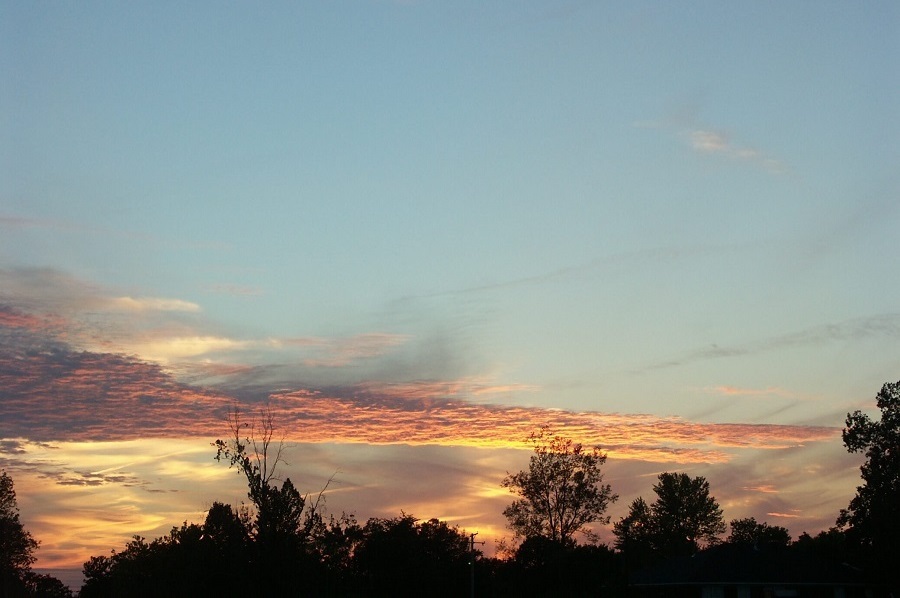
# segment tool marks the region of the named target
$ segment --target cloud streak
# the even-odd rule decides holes
[[[782,335],[774,336],[757,341],[738,345],[726,346],[714,345],[689,352],[668,360],[649,365],[644,370],[664,369],[684,366],[708,360],[749,356],[772,351],[805,346],[813,346],[836,342],[843,342],[877,336],[885,336],[891,338],[900,338],[900,313],[885,313],[817,326]]]
[[[756,148],[735,141],[727,132],[694,124],[692,117],[685,123],[682,117],[675,123],[660,123],[649,121],[636,122],[635,126],[639,128],[659,129],[670,130],[675,129],[686,141],[689,147],[696,152],[704,155],[719,156],[737,161],[755,165],[772,174],[778,175],[787,173],[790,169],[781,161]]]
[[[723,132],[705,129],[694,129],[688,132],[691,147],[698,152],[708,154],[718,154],[733,159],[755,163],[761,166],[772,173],[779,174],[786,172],[786,167],[779,161],[768,156],[756,149],[736,144]]]
[[[735,249],[734,247],[717,245],[689,245],[676,247],[657,247],[602,256],[580,264],[567,266],[533,275],[486,284],[435,292],[434,293],[405,297],[400,300],[421,299],[478,293],[509,289],[525,286],[546,284],[608,268],[672,262],[696,256],[720,255]]]
[[[769,387],[761,389],[740,387],[728,385],[720,385],[712,387],[708,387],[702,390],[709,394],[722,396],[730,398],[740,397],[747,398],[763,398],[796,399],[800,398],[798,394],[782,388],[774,387]]]

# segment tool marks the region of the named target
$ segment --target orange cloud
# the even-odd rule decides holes
[[[114,354],[71,351],[59,344],[42,350],[0,349],[0,394],[5,416],[0,425],[0,437],[39,440],[119,440],[154,437],[215,437],[223,434],[225,413],[233,404],[267,401],[274,410],[278,422],[290,438],[306,442],[327,442],[523,448],[522,440],[537,427],[547,424],[585,444],[599,446],[612,457],[670,463],[719,463],[729,461],[733,452],[742,449],[784,449],[835,438],[840,430],[830,427],[712,423],[691,422],[678,417],[575,411],[466,402],[458,397],[505,390],[474,380],[360,384],[317,389],[305,388],[272,392],[264,387],[249,392],[235,385],[227,392],[180,383],[158,365]]]
[[[772,485],[757,485],[759,486],[746,487],[748,486],[743,487],[744,490],[768,494],[777,494],[779,491]]]
[[[336,442],[382,444],[436,444],[481,447],[521,448],[523,438],[540,425],[547,424],[585,444],[599,446],[613,458],[682,463],[718,463],[730,460],[728,449],[754,448],[771,449],[789,448],[811,442],[833,439],[840,432],[834,428],[820,427],[737,424],[700,424],[674,417],[662,418],[649,415],[569,411],[496,405],[475,404],[413,393],[381,395],[376,396],[362,392],[346,399],[303,390],[271,394],[271,405],[289,435],[306,442]],[[433,382],[424,385],[433,391]]]

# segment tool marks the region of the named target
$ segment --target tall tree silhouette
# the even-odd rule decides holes
[[[296,593],[304,590],[304,584],[318,575],[312,572],[320,561],[312,551],[311,533],[320,519],[318,510],[329,480],[313,502],[297,490],[290,478],[285,478],[279,486],[279,466],[285,463],[283,438],[276,441],[276,430],[272,410],[263,409],[257,421],[243,422],[237,409],[229,414],[230,438],[213,442],[217,450],[215,460],[227,462],[245,476],[248,484],[248,496],[256,510],[253,532],[254,564],[260,590],[278,593]],[[306,581],[297,571],[309,572]]]
[[[884,384],[876,398],[876,404],[881,413],[881,419],[876,421],[858,410],[848,414],[842,436],[847,450],[852,453],[863,453],[866,459],[860,470],[863,482],[847,508],[841,511],[837,521],[838,526],[847,528],[850,537],[861,549],[865,560],[874,564],[881,573],[890,577],[894,583],[900,582],[900,575],[896,567],[896,555],[900,553],[900,509],[897,504],[900,493],[900,382]]]
[[[528,469],[508,475],[501,484],[520,497],[502,511],[515,535],[522,538],[541,537],[565,544],[573,543],[576,532],[582,532],[592,539],[596,538],[586,526],[595,522],[608,523],[609,517],[604,515],[609,505],[617,499],[609,484],[603,484],[602,466],[607,459],[597,446],[589,450],[567,438],[553,434],[546,427],[530,435],[529,442],[535,447]]]
[[[5,594],[7,590],[21,585],[35,560],[34,552],[38,547],[38,543],[24,527],[20,520],[13,480],[4,470],[0,475],[0,588]]]
[[[71,590],[55,577],[35,573],[31,568],[35,560],[34,552],[40,545],[24,527],[20,520],[13,479],[3,470],[0,474],[0,597],[24,597],[39,596],[49,598],[73,596]]]
[[[643,499],[639,498],[632,503],[629,514],[614,525],[614,532],[617,537],[617,546],[622,550],[634,549],[645,550],[648,546],[655,555],[665,557],[688,555],[695,553],[704,545],[714,544],[719,541],[718,536],[726,530],[722,511],[714,497],[710,496],[708,481],[703,476],[691,477],[686,474],[665,472],[658,476],[658,483],[652,487],[658,498],[648,507]]]

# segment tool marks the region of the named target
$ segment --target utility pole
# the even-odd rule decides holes
[[[470,534],[470,598],[475,598],[475,562],[476,558],[475,549],[475,544],[485,545],[485,542],[475,542],[474,537],[479,534],[476,532]]]

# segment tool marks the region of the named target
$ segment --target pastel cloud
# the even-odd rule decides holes
[[[86,282],[53,269],[21,268],[17,269],[0,269],[0,328],[22,328],[47,333],[47,339],[64,339],[68,344],[97,352],[122,353],[162,363],[169,367],[185,369],[187,364],[181,362],[239,352],[250,354],[276,350],[281,353],[280,359],[310,368],[339,368],[380,357],[410,340],[407,335],[378,332],[370,332],[342,337],[295,337],[252,339],[233,338],[220,334],[209,334],[215,324],[202,319],[202,307],[197,303],[179,298],[127,295]]]
[[[692,149],[702,153],[722,155],[734,159],[756,163],[770,172],[777,174],[784,173],[787,169],[780,161],[766,155],[757,149],[737,144],[730,139],[728,135],[722,132],[708,129],[692,129],[687,132]]]
[[[695,130],[690,133],[691,144],[696,150],[707,152],[725,152],[729,151],[730,145],[727,139],[721,134],[713,131]]]
[[[170,352],[176,355],[186,352],[184,338],[208,336],[195,333],[195,328],[202,323],[190,320],[202,311],[198,304],[178,298],[154,297],[136,297],[121,294],[81,280],[54,269],[22,268],[18,269],[0,269],[0,310],[5,313],[1,322],[11,325],[11,314],[16,314],[19,320],[30,317],[33,331],[46,333],[45,340],[63,339],[69,344],[93,350],[134,353],[140,354],[146,344],[157,354],[165,355]],[[169,352],[161,350],[159,339],[171,337],[168,344],[172,346]],[[40,321],[51,325],[36,327]],[[192,350],[187,353],[193,355],[197,352]]]
[[[770,484],[763,485],[749,487],[745,486],[743,489],[748,491],[764,493],[768,494],[773,493],[778,493],[776,487]]]
[[[133,311],[167,311],[196,312],[200,312],[200,306],[195,303],[178,299],[154,298],[135,298],[125,296],[112,298],[110,302],[112,308]]]
[[[693,118],[685,119],[679,118],[672,122],[639,121],[634,123],[635,127],[641,128],[670,130],[674,129],[687,140],[688,145],[695,151],[702,154],[722,156],[731,159],[754,164],[773,174],[783,174],[789,170],[783,162],[770,156],[758,149],[734,141],[729,134],[723,131],[697,125]]]
[[[166,363],[172,360],[195,357],[217,352],[237,350],[249,346],[247,342],[222,337],[210,336],[176,336],[166,337],[160,338],[148,338],[129,343],[124,343],[122,348],[131,353],[135,353],[144,359]]]

